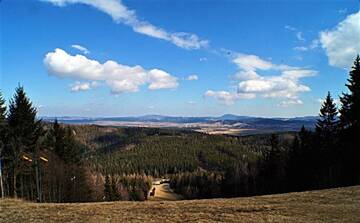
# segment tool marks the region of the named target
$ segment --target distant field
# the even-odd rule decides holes
[[[313,222],[352,222],[356,223],[360,222],[360,186],[305,192],[244,198],[224,199],[175,201],[119,202],[88,203],[68,204],[40,204],[25,202],[20,200],[8,199],[0,200],[0,222],[255,222],[302,222],[306,223]]]

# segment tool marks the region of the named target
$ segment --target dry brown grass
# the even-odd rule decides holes
[[[360,222],[360,186],[306,192],[244,198],[179,201],[175,201],[119,202],[88,203],[68,204],[39,204],[10,199],[6,199],[0,200],[0,221],[3,222],[257,222],[302,222],[306,223],[315,222]]]

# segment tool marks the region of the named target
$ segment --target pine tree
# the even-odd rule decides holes
[[[63,160],[64,155],[65,139],[65,131],[63,127],[61,127],[56,118],[53,124],[53,126],[50,132],[50,143],[56,155],[60,157],[59,158]]]
[[[279,139],[277,135],[273,134],[272,134],[270,138],[270,143],[271,147],[270,149],[265,155],[261,169],[261,174],[263,179],[263,183],[265,187],[263,192],[268,193],[276,193],[280,192],[285,188],[282,188],[282,182],[284,175],[284,166],[281,148],[279,143]]]
[[[106,201],[111,201],[112,199],[112,189],[109,175],[106,175],[105,177],[104,192],[104,197]]]
[[[111,178],[111,188],[112,196],[112,200],[120,200],[120,196],[118,192],[117,185],[117,181],[113,175]]]
[[[343,159],[344,173],[343,171],[344,179],[343,184],[348,185],[352,185],[360,183],[360,165],[359,167],[360,159],[360,136],[359,138],[360,130],[360,58],[358,54],[353,65],[352,69],[349,73],[350,76],[346,85],[349,90],[349,93],[343,93],[340,99],[342,106],[340,110],[341,136],[341,140]]]
[[[6,129],[6,107],[4,97],[3,99],[2,95],[0,91],[0,157],[1,159],[1,153],[5,143],[5,133],[7,132]]]
[[[6,135],[5,135],[7,131],[6,130],[6,107],[4,97],[3,99],[2,95],[0,91],[0,185],[1,197],[4,197],[4,188],[2,172],[2,168],[3,164],[2,159],[2,153],[3,147],[4,149]]]
[[[337,147],[338,140],[337,138],[339,122],[337,116],[338,112],[335,104],[331,95],[329,91],[326,97],[320,110],[319,118],[316,125],[316,134],[317,140],[313,143],[315,144],[314,149],[313,156],[315,159],[313,172],[314,172],[316,176],[316,180],[313,180],[317,187],[321,188],[333,186],[335,184],[336,178],[334,174],[337,164],[338,160],[337,151],[338,145]]]
[[[349,73],[350,77],[346,86],[350,92],[348,93],[343,93],[340,99],[342,106],[340,110],[340,116],[341,124],[344,129],[350,128],[354,130],[351,131],[358,131],[360,124],[360,57],[358,54],[353,65],[352,69]]]
[[[40,137],[43,133],[42,130],[41,121],[37,120],[36,116],[37,112],[35,107],[34,107],[24,91],[23,87],[19,86],[16,90],[14,97],[10,100],[9,113],[7,118],[8,126],[8,140],[7,144],[4,149],[4,152],[11,170],[12,177],[12,181],[11,188],[10,192],[12,196],[17,196],[17,186],[16,181],[19,174],[21,166],[23,166],[23,162],[20,157],[26,152],[35,155],[37,151],[38,147],[38,141]]]
[[[288,190],[293,191],[298,191],[302,189],[301,185],[302,179],[301,180],[301,175],[302,169],[301,171],[302,164],[301,160],[302,156],[300,148],[300,142],[298,136],[295,136],[293,143],[289,149],[288,153],[287,168],[287,173],[286,171],[287,176]]]
[[[316,131],[320,136],[325,137],[330,137],[336,134],[337,129],[338,127],[338,123],[337,116],[338,112],[335,104],[331,95],[329,91],[324,102],[320,110],[319,119],[317,120],[316,127]]]

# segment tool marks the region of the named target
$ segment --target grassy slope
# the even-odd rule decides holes
[[[39,204],[10,199],[0,200],[0,221],[3,222],[307,222],[360,222],[360,186],[352,187],[276,195],[251,197],[247,198],[199,200],[156,202],[155,201],[141,202],[114,202],[92,203],[66,204]]]

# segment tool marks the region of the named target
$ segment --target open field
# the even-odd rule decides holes
[[[360,186],[351,187],[305,192],[243,198],[224,199],[169,201],[125,202],[83,203],[73,204],[39,204],[10,199],[1,200],[0,205],[0,221],[3,222],[257,222],[328,222],[360,222]]]

